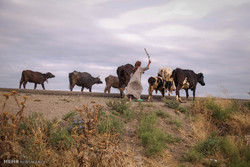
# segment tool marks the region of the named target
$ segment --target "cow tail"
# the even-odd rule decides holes
[[[106,77],[105,79],[106,85],[108,83],[109,79],[109,77]]]
[[[71,88],[72,83],[72,79],[73,73],[69,73],[69,84],[70,82],[69,88]]]
[[[24,71],[22,71],[22,73],[21,77],[20,82],[23,81],[24,81]]]
[[[176,70],[173,70],[171,75],[170,78],[173,78],[173,82],[176,86],[177,85],[176,81],[177,83],[177,75]]]

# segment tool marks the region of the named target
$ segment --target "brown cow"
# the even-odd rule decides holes
[[[34,83],[34,89],[36,89],[37,85],[37,84],[41,84],[44,91],[45,89],[44,84],[45,80],[48,84],[48,80],[49,78],[53,78],[56,76],[49,72],[48,72],[44,74],[39,72],[35,72],[30,70],[24,70],[22,73],[21,79],[20,82],[19,89],[21,89],[21,87],[22,83],[25,90],[27,82],[28,82]]]
[[[117,69],[117,73],[119,80],[119,87],[121,99],[124,95],[124,93],[123,92],[125,88],[130,80],[131,73],[133,72],[134,66],[130,64],[126,64],[126,65],[119,66]]]
[[[108,90],[108,93],[110,93],[111,87],[116,88],[120,87],[119,86],[119,81],[118,77],[111,75],[109,75],[109,76],[105,78],[106,86],[104,90],[104,92],[105,94]]]
[[[89,90],[89,92],[92,92],[92,86],[95,84],[102,84],[102,82],[100,78],[99,79],[99,75],[98,77],[94,77],[90,74],[86,72],[82,72],[74,71],[71,73],[69,73],[69,77],[70,89],[72,91],[75,85],[82,87],[81,90],[82,93],[84,88],[90,89]]]

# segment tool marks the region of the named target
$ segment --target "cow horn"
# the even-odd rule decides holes
[[[98,75],[97,78],[100,78],[100,75]]]

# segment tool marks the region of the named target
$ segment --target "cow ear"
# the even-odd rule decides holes
[[[203,77],[203,73],[199,73],[199,76],[202,77]]]

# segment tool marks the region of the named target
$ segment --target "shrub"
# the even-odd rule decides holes
[[[238,146],[238,147],[227,138],[225,137],[223,137],[220,142],[220,148],[224,156],[225,157],[229,159],[229,162],[226,162],[228,166],[239,167],[243,167],[247,166],[250,162],[250,151],[248,147],[246,146]]]
[[[58,149],[69,149],[72,145],[74,142],[73,137],[72,139],[72,134],[67,130],[66,129],[58,128],[58,129],[51,133],[50,136],[49,140],[53,147],[57,148]]]
[[[74,110],[71,110],[71,111],[64,115],[63,116],[63,120],[67,121],[71,121],[74,120],[75,116],[79,114]]]
[[[245,102],[244,104],[248,109],[249,111],[250,109],[250,101]]]
[[[179,109],[180,112],[186,114],[189,112],[187,107],[184,107],[180,106]]]
[[[124,123],[119,120],[112,115],[108,115],[102,119],[99,123],[98,127],[96,128],[98,128],[98,132],[101,134],[107,133],[110,134],[122,134],[124,129]]]
[[[106,102],[106,104],[107,106],[112,108],[112,110],[114,110],[119,113],[120,113],[121,116],[127,120],[125,121],[130,121],[134,119],[135,118],[135,114],[134,110],[131,109],[129,103],[126,103],[126,99],[125,98],[120,100],[115,100]],[[115,115],[116,115],[118,114],[112,113]]]
[[[171,120],[167,120],[167,123],[172,124],[173,124],[178,128],[182,128],[182,122],[179,120],[175,118]]]
[[[126,99],[125,98],[120,100],[107,101],[106,104],[107,106],[112,108],[112,110],[114,110],[122,114],[125,113],[123,112],[129,109],[129,105],[130,104],[126,103]]]
[[[203,159],[203,155],[199,152],[197,150],[193,149],[193,150],[186,152],[184,156],[184,159],[189,162],[195,163],[199,162]]]
[[[169,114],[164,112],[165,111],[159,110],[158,109],[155,113],[158,117],[165,118],[169,117],[168,118],[171,116]]]
[[[217,104],[211,99],[209,99],[206,105],[206,108],[210,110],[212,113],[212,117],[217,120],[220,121],[224,121],[229,118],[234,111],[235,109],[234,102],[232,106],[226,107],[224,110],[222,106]]]
[[[168,138],[164,131],[161,129],[157,127],[156,128],[157,117],[155,114],[151,114],[149,115],[144,115],[141,117],[138,129],[138,133],[139,137],[142,141],[142,143],[145,148],[145,152],[147,156],[152,156],[159,152],[161,152],[166,145],[166,142]]]
[[[126,121],[130,121],[134,119],[136,115],[135,111],[130,109],[126,110],[125,110],[122,115],[122,117],[126,119]]]
[[[164,103],[165,101],[165,106],[166,106],[172,109],[177,109],[179,107],[180,103],[179,101],[173,100],[165,100]]]
[[[217,135],[217,133],[213,133],[205,140],[200,142],[195,148],[197,151],[205,156],[210,155],[214,155],[216,151],[218,151],[220,144],[220,139]]]

